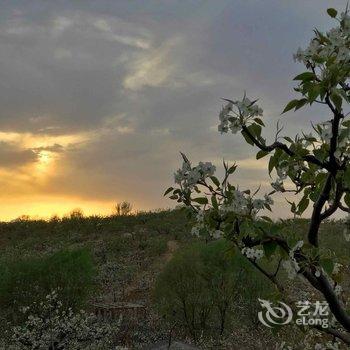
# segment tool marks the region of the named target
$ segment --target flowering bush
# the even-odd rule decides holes
[[[0,280],[0,307],[9,322],[17,321],[23,319],[23,315],[18,311],[20,307],[26,306],[34,303],[38,304],[48,294],[54,289],[59,289],[59,298],[66,308],[69,306],[75,310],[83,307],[92,291],[94,287],[94,278],[95,272],[91,254],[87,249],[78,249],[62,250],[49,255],[39,256],[20,257],[4,259],[0,262],[1,279]]]
[[[12,345],[13,349],[50,349],[54,350],[65,349],[98,349],[102,344],[106,345],[112,333],[112,329],[110,325],[104,324],[97,321],[94,315],[89,315],[82,311],[74,313],[71,309],[66,310],[58,298],[57,292],[53,290],[40,305],[32,305],[28,307],[23,307],[21,311],[25,314],[27,318],[24,324],[13,328],[12,341]],[[39,311],[32,312],[32,309]]]
[[[293,78],[298,84],[294,90],[302,96],[290,101],[284,109],[283,113],[317,103],[330,110],[331,119],[312,126],[313,133],[297,135],[293,138],[281,135],[282,129],[278,126],[274,142],[269,145],[262,135],[263,123],[263,111],[256,100],[251,100],[245,94],[241,100],[227,100],[219,115],[218,132],[223,133],[241,133],[247,143],[258,148],[257,159],[270,155],[267,172],[275,174],[271,191],[258,198],[258,193],[232,185],[229,178],[236,171],[236,165],[223,164],[225,172],[223,179],[215,177],[216,167],[208,162],[193,166],[183,153],[183,165],[175,174],[176,188],[170,187],[164,194],[170,194],[170,198],[191,208],[196,216],[196,223],[192,230],[193,235],[214,239],[224,237],[233,242],[256,268],[274,283],[284,298],[288,299],[288,291],[277,276],[281,266],[287,270],[290,279],[299,276],[320,293],[328,303],[334,319],[332,327],[320,329],[346,344],[350,345],[350,315],[348,311],[347,294],[342,285],[343,272],[349,261],[349,256],[340,256],[327,247],[320,246],[319,237],[321,223],[338,211],[350,213],[350,121],[345,110],[350,97],[350,16],[347,10],[339,15],[335,9],[328,9],[328,14],[337,21],[337,26],[326,33],[315,30],[315,34],[306,50],[299,49],[293,58],[306,67],[306,71]],[[268,217],[262,215],[262,210],[272,210],[273,195],[278,192],[283,193],[288,192],[298,195],[299,202],[289,202],[292,214],[299,217],[311,205],[312,213],[308,229],[303,240],[291,233],[282,235],[279,226]],[[277,264],[274,270],[270,272],[260,264],[261,258]],[[350,240],[349,224],[344,231],[344,244]]]

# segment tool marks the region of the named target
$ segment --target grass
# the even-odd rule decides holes
[[[161,274],[171,255],[168,250],[169,242],[176,241],[179,253],[191,245],[196,240],[190,236],[190,224],[185,212],[177,209],[151,212],[142,212],[135,215],[101,217],[97,216],[85,217],[78,215],[61,219],[57,218],[48,221],[40,220],[19,220],[7,223],[0,223],[0,269],[10,271],[10,275],[15,281],[18,274],[16,269],[30,262],[33,266],[40,265],[48,266],[58,262],[55,259],[65,252],[80,251],[89,252],[96,273],[92,279],[96,287],[89,295],[87,305],[98,302],[126,301],[146,305],[146,317],[140,319],[122,333],[117,342],[136,348],[142,348],[145,343],[168,338],[169,326],[154,310],[151,297],[157,278]],[[233,349],[232,344],[241,349],[259,349],[274,348],[276,341],[283,338],[283,334],[276,336],[258,324],[245,326],[241,321],[240,314],[245,311],[238,309],[233,316],[231,332],[227,339],[228,345],[212,345],[217,349]],[[344,244],[342,233],[344,226],[340,221],[325,222],[321,228],[321,241],[340,255],[350,255],[350,245]],[[308,220],[285,221],[281,226],[282,231],[287,225],[292,225],[295,235],[300,238],[307,231]],[[9,305],[15,298],[9,292],[7,296]],[[80,279],[71,270],[72,281]],[[254,286],[254,293],[259,293],[259,286]],[[185,337],[184,333],[178,332],[178,337]],[[33,279],[28,271],[29,279]],[[37,271],[33,267],[34,275]]]
[[[61,251],[43,256],[19,257],[15,259],[3,259],[0,264],[1,277],[0,282],[0,307],[8,321],[15,324],[21,317],[21,313],[20,309],[34,303],[38,304],[45,299],[46,296],[55,290],[59,296],[60,300],[67,309],[70,307],[76,310],[84,306],[93,288],[94,268],[91,256],[88,250],[84,249],[69,250]]]

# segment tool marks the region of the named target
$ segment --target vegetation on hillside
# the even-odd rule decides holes
[[[268,280],[256,274],[252,266],[246,264],[240,252],[232,249],[231,245],[222,241],[210,243],[191,235],[193,219],[186,210],[168,210],[121,216],[97,217],[74,216],[46,221],[17,220],[9,223],[0,223],[1,260],[0,265],[3,272],[0,287],[2,341],[8,343],[16,332],[26,327],[32,337],[33,330],[26,320],[29,315],[41,319],[42,311],[38,306],[52,291],[56,291],[63,309],[73,307],[74,314],[82,308],[89,314],[94,311],[93,305],[111,303],[130,303],[146,307],[140,315],[126,314],[119,325],[119,319],[102,318],[97,326],[91,318],[87,321],[92,328],[102,329],[108,341],[105,349],[111,349],[113,343],[135,349],[141,349],[147,344],[161,340],[182,339],[190,343],[195,343],[201,348],[232,349],[234,343],[242,349],[259,349],[274,348],[277,339],[288,339],[291,331],[299,339],[303,336],[294,329],[281,329],[277,335],[264,327],[257,321],[258,297],[274,297],[275,293]],[[349,254],[348,247],[334,237],[342,233],[345,226],[342,221],[324,223],[320,230],[330,233],[321,237],[323,241],[337,251]],[[191,302],[187,307],[191,310],[195,307],[194,319],[185,320],[178,293],[179,287]],[[291,225],[301,235],[309,220],[288,220],[277,224],[286,229]],[[208,316],[203,318],[203,310],[208,310]],[[290,286],[297,295],[298,288]],[[56,319],[51,319],[49,324],[54,324]],[[23,313],[29,305],[32,309]],[[287,281],[286,275],[281,275]],[[77,319],[82,320],[77,313]]]

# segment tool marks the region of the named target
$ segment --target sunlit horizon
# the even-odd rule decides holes
[[[35,201],[31,201],[29,198],[28,202],[25,201],[19,205],[15,200],[13,203],[8,203],[8,209],[2,212],[0,222],[9,222],[21,219],[30,220],[49,220],[56,217],[60,218],[69,217],[73,213],[77,211],[81,212],[84,217],[97,216],[107,217],[109,216],[116,215],[116,205],[127,200],[125,199],[119,201],[109,202],[88,201],[65,198],[55,198],[53,201],[52,198],[39,198]],[[139,207],[134,203],[130,203],[132,207],[131,214],[136,214],[142,212],[165,210],[169,210],[169,207],[156,208],[146,207]]]
[[[265,137],[270,141],[274,138],[275,125],[283,108],[294,94],[292,78],[301,70],[292,57],[298,47],[306,44],[314,27],[324,30],[330,27],[330,19],[325,12],[327,2],[296,2],[290,3],[235,1],[149,3],[141,6],[136,2],[100,0],[91,6],[90,2],[47,2],[40,7],[29,2],[12,1],[2,4],[0,19],[0,79],[0,220],[11,220],[23,215],[48,218],[53,215],[65,215],[75,208],[81,208],[86,215],[109,215],[117,201],[127,200],[140,210],[174,207],[172,201],[163,197],[164,190],[173,184],[173,173],[180,165],[180,151],[185,152],[192,161],[212,161],[219,169],[223,158],[239,164],[233,182],[243,187],[260,186],[263,192],[270,192],[270,179],[264,161],[256,163],[254,159],[255,151],[238,135],[220,135],[217,130],[219,112],[223,98],[240,98],[246,92],[252,98],[257,98],[264,111]],[[309,118],[299,111],[291,117],[281,119],[287,135],[311,129]],[[289,215],[288,210],[280,198],[273,215],[277,217]],[[328,120],[320,106],[315,106],[313,122]]]

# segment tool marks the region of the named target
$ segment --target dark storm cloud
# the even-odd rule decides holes
[[[323,30],[329,28],[330,20],[324,13],[330,2],[317,0],[303,1],[254,0],[216,1],[100,1],[3,1],[0,17],[0,127],[3,131],[29,132],[33,135],[53,134],[57,135],[89,133],[90,139],[83,144],[66,150],[60,164],[62,169],[48,181],[44,190],[48,193],[64,192],[104,199],[127,197],[145,207],[156,207],[169,202],[161,202],[160,195],[164,187],[171,182],[171,175],[178,162],[178,151],[185,151],[196,160],[238,159],[243,161],[252,155],[252,150],[238,136],[220,135],[215,131],[221,97],[240,98],[246,89],[249,96],[260,98],[260,103],[264,109],[268,126],[267,137],[273,137],[273,126],[287,101],[293,97],[291,78],[304,68],[292,62],[292,55],[299,46],[305,46],[315,26]],[[309,118],[303,111],[293,116],[284,117],[287,131],[298,131],[308,125]],[[326,118],[323,109],[314,109],[315,119]],[[332,6],[345,7],[345,1],[333,1]],[[61,147],[52,145],[47,151],[61,151]],[[27,149],[26,157],[35,156],[35,151]],[[262,175],[256,172],[256,182]]]

